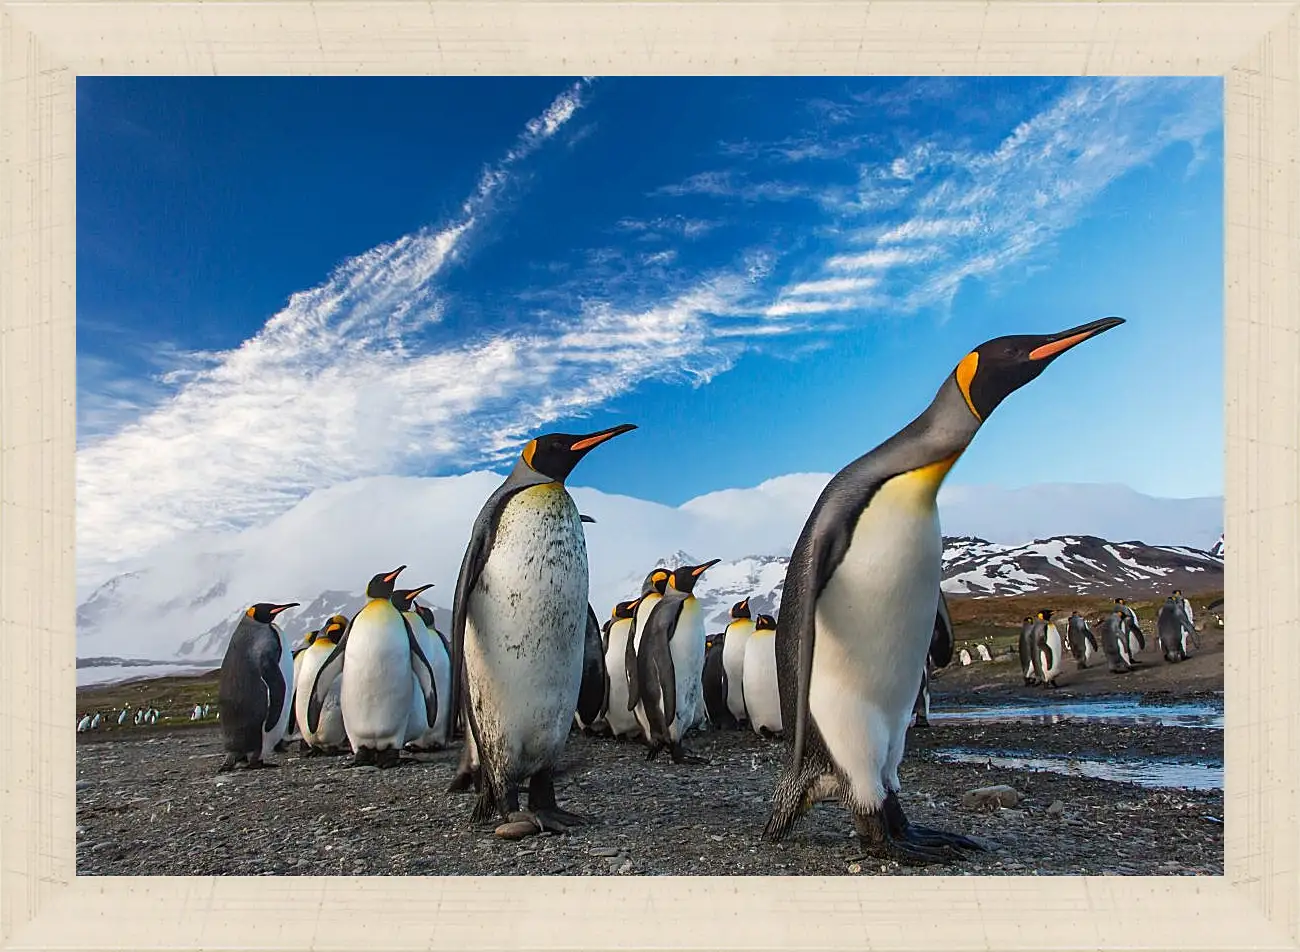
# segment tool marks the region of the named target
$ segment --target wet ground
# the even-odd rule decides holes
[[[930,728],[913,728],[901,774],[904,806],[914,822],[956,830],[989,843],[991,850],[950,866],[908,868],[862,856],[845,811],[835,803],[820,804],[781,845],[759,842],[783,746],[746,732],[703,732],[692,743],[709,764],[677,767],[665,758],[648,763],[639,745],[571,735],[557,787],[561,805],[594,818],[590,827],[508,843],[468,821],[473,797],[445,793],[459,753],[448,750],[395,770],[347,769],[345,759],[281,755],[279,769],[218,775],[220,734],[209,726],[100,740],[84,735],[78,749],[78,872],[97,875],[320,874],[641,874],[664,875],[921,873],[926,874],[1222,874],[1222,698],[1212,694],[1181,703],[1162,697],[1022,698],[998,706],[987,696],[937,697]],[[966,791],[993,784],[1011,785],[1020,795],[1013,808],[962,806]]]

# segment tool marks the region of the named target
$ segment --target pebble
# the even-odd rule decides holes
[[[1050,816],[1054,816],[1059,817],[1063,815],[1065,808],[1064,802],[1060,800],[1056,800],[1048,807],[1046,812]]]
[[[593,847],[588,850],[589,855],[597,857],[613,857],[617,856],[622,852],[620,849],[611,847]]]
[[[962,806],[967,809],[976,809],[987,806],[1014,807],[1018,804],[1021,795],[1013,788],[1006,785],[995,785],[987,787],[977,788],[967,791],[962,798]]]
[[[78,780],[74,788],[78,791],[88,789],[94,785],[93,781],[87,780]]]

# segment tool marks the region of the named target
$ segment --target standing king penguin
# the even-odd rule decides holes
[[[725,724],[735,726],[734,719],[728,710],[726,702],[726,678],[724,666],[724,655],[726,636],[724,631],[706,637],[704,666],[702,676],[702,691],[708,720],[716,729]]]
[[[429,626],[415,604],[416,598],[432,584],[413,589],[395,590],[389,601],[403,614],[433,674],[435,718],[431,720],[428,714],[421,686],[415,671],[411,671],[412,689],[404,747],[412,751],[421,752],[444,748],[448,742],[451,668],[449,655],[443,641]]]
[[[306,727],[311,690],[319,670],[334,650],[349,621],[343,615],[334,615],[327,620],[321,630],[311,633],[308,644],[294,659],[298,669],[294,704],[297,720],[302,731],[303,755],[311,756],[344,752],[347,742],[340,702],[341,681],[336,680],[327,693],[316,729],[311,731]]]
[[[436,723],[437,713],[434,678],[431,666],[403,613],[393,604],[394,582],[405,566],[391,572],[376,574],[365,590],[369,600],[353,618],[333,651],[321,666],[314,681],[308,707],[307,730],[317,731],[323,705],[335,679],[341,676],[340,705],[347,735],[354,753],[353,766],[377,766],[383,769],[398,766],[408,727],[414,673],[424,697],[428,722]]]
[[[726,676],[727,700],[726,706],[734,722],[725,726],[739,727],[748,721],[743,686],[743,668],[747,642],[755,629],[755,623],[751,616],[748,596],[731,607],[729,622],[725,630],[726,635],[723,652],[723,664]]]
[[[634,714],[628,708],[628,683],[626,671],[627,648],[639,599],[617,603],[605,624],[603,636],[606,645],[605,662],[608,686],[608,698],[605,716],[607,725],[617,740],[640,734],[640,726]]]
[[[770,615],[760,614],[755,621],[755,627],[746,644],[744,676],[749,722],[755,732],[766,739],[780,734],[783,729],[775,646],[776,620]]]
[[[461,690],[470,731],[462,773],[477,759],[479,796],[471,817],[476,823],[498,814],[510,821],[504,826],[562,831],[585,820],[558,807],[554,790],[554,770],[572,725],[581,685],[589,601],[589,569],[583,523],[564,482],[577,464],[594,448],[636,427],[626,424],[586,435],[548,434],[529,441],[508,477],[488,498],[475,521],[460,569],[453,605],[453,710],[459,709]],[[519,788],[527,779],[529,813],[519,812]]]
[[[928,727],[931,703],[930,684],[935,670],[946,667],[952,660],[954,637],[946,599],[941,590],[939,594],[938,611],[935,619],[930,646],[923,671],[920,688],[913,709],[914,721],[916,726]],[[963,653],[969,659],[969,655],[963,648]]]
[[[703,758],[687,753],[682,743],[682,737],[699,722],[703,707],[702,680],[705,649],[705,637],[702,612],[693,591],[700,576],[721,559],[715,559],[699,565],[676,567],[669,576],[665,591],[647,618],[634,658],[628,657],[629,685],[628,707],[635,710],[649,747],[648,759],[653,759],[665,746],[669,749],[674,763],[704,763]]]
[[[1067,620],[1067,639],[1078,669],[1082,670],[1086,668],[1092,655],[1098,651],[1098,646],[1094,635],[1085,618],[1074,610]]]
[[[1038,376],[1056,356],[1124,321],[1106,318],[1050,335],[1011,335],[983,343],[962,359],[925,411],[907,427],[839,472],[823,490],[794,548],[785,579],[776,643],[783,721],[790,736],[789,754],[774,791],[772,812],[763,834],[766,840],[784,839],[798,817],[817,801],[836,797],[848,808],[861,843],[868,853],[910,863],[946,862],[980,846],[966,837],[909,824],[899,800],[898,766],[902,760],[907,726],[933,631],[940,592],[942,543],[936,500],[941,482],[1000,401]]]
[[[583,668],[577,707],[574,713],[574,722],[584,734],[599,734],[604,732],[604,728],[609,682],[605,668],[604,645],[601,627],[592,606],[588,603],[585,630]]]
[[[270,766],[264,759],[282,738],[288,721],[288,708],[291,701],[293,670],[291,652],[274,620],[278,614],[299,604],[258,603],[248,608],[232,635],[220,671],[218,693],[226,756],[218,772],[226,772],[243,762],[250,770]]]

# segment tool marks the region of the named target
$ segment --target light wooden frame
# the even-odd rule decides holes
[[[6,949],[864,948],[1021,949],[1103,948],[1296,949],[1300,930],[1300,843],[1296,805],[1300,743],[1298,602],[1300,298],[1300,5],[1277,2],[623,2],[94,2],[0,0],[0,576],[0,946]],[[534,878],[77,878],[74,873],[75,78],[78,74],[217,74],[1115,74],[1220,75],[1225,78],[1226,244],[1226,587],[1232,603],[1226,652],[1226,875],[1212,878]]]

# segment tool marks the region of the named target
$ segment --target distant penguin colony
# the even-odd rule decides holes
[[[216,717],[226,755],[218,770],[265,768],[286,739],[296,740],[303,756],[351,754],[347,767],[384,769],[420,761],[421,754],[461,745],[448,793],[473,792],[466,817],[507,839],[566,830],[593,820],[574,786],[557,799],[557,775],[570,734],[661,760],[653,769],[674,772],[710,762],[697,751],[710,730],[754,734],[784,753],[762,839],[780,842],[818,802],[840,803],[863,850],[873,857],[910,864],[951,863],[986,847],[959,832],[917,826],[903,812],[899,774],[909,728],[929,726],[935,686],[975,680],[1017,655],[1024,684],[1045,687],[1106,674],[1089,670],[1100,653],[1114,674],[1131,672],[1147,644],[1136,611],[1122,598],[1091,620],[1078,608],[1030,608],[1018,630],[957,640],[942,582],[942,543],[936,497],[945,479],[995,409],[1068,350],[1124,323],[1109,317],[1052,334],[999,337],[962,356],[923,412],[904,428],[839,471],[821,492],[794,544],[778,599],[738,590],[731,573],[708,571],[722,560],[649,566],[639,591],[619,592],[620,602],[593,601],[586,528],[597,520],[580,512],[565,483],[588,453],[637,428],[628,423],[586,434],[546,433],[525,442],[509,473],[481,505],[467,538],[450,601],[450,621],[440,631],[431,608],[418,600],[432,585],[397,589],[405,565],[376,573],[364,587],[366,602],[353,616],[330,615],[291,646],[277,618],[298,603],[259,602],[248,607],[235,626],[221,666],[216,711],[189,696],[177,705],[80,713],[76,732]],[[1154,629],[1164,660],[1181,664],[1198,648],[1192,605],[1175,589],[1160,606]],[[1063,675],[1067,651],[1076,664]]]

